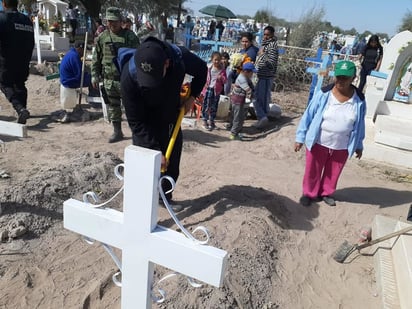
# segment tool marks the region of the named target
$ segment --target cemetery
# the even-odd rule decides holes
[[[54,116],[59,107],[59,80],[31,74],[27,83],[29,91],[29,107],[33,114],[26,125],[16,125],[10,104],[1,98],[0,108],[0,308],[276,308],[408,308],[412,306],[408,293],[412,289],[411,240],[410,234],[391,239],[362,252],[356,252],[342,265],[331,259],[341,241],[347,238],[356,243],[361,227],[371,226],[372,240],[411,225],[406,219],[412,196],[410,171],[412,159],[412,101],[411,88],[412,32],[400,32],[386,45],[381,70],[368,76],[366,92],[367,108],[365,150],[362,160],[351,159],[336,192],[337,207],[329,207],[319,201],[309,209],[299,205],[305,152],[293,153],[293,142],[296,126],[312,92],[331,80],[336,57],[329,50],[296,48],[282,45],[279,71],[272,94],[274,103],[282,109],[282,114],[263,132],[251,127],[252,119],[246,119],[245,130],[250,139],[242,143],[230,141],[223,127],[225,111],[220,110],[219,129],[212,133],[199,130],[194,115],[186,115],[183,125],[184,142],[180,177],[173,195],[185,207],[182,212],[174,213],[169,206],[159,207],[159,197],[165,197],[161,187],[160,152],[133,146],[126,120],[122,124],[127,139],[110,147],[103,141],[111,128],[103,118],[102,110],[83,100],[82,105],[91,117],[66,125],[56,122]],[[63,32],[42,33],[38,28],[37,38],[42,50],[66,50],[69,43]],[[65,3],[57,0],[38,0],[42,14],[47,18],[65,10]],[[232,43],[211,38],[199,40],[202,46],[234,53],[239,48]]]

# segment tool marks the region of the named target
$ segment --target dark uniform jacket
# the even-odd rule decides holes
[[[9,84],[16,82],[26,81],[29,74],[29,66],[32,56],[34,45],[34,36],[33,25],[29,17],[15,10],[8,9],[5,11],[0,13],[0,82],[5,82]]]
[[[182,56],[180,61],[176,61],[168,68],[162,84],[158,89],[144,89],[138,85],[138,81],[134,81],[127,69],[123,70],[121,75],[122,93],[122,101],[133,137],[133,144],[143,147],[152,149],[159,150],[165,153],[168,143],[178,116],[181,104],[180,97],[180,89],[186,73],[194,77],[191,83],[191,92],[192,96],[197,97],[200,93],[206,81],[207,73],[207,64],[197,56],[184,47],[178,46],[182,52]],[[172,46],[168,48],[172,51]]]

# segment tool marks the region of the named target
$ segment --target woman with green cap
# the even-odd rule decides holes
[[[294,150],[299,151],[305,143],[306,149],[306,163],[303,181],[303,194],[299,202],[304,206],[309,206],[314,200],[322,200],[330,206],[336,206],[335,200],[332,196],[336,189],[337,183],[347,159],[355,153],[357,158],[361,159],[363,148],[363,140],[365,136],[365,121],[366,103],[363,93],[357,88],[352,83],[356,75],[356,68],[354,63],[350,61],[341,61],[336,64],[334,72],[335,80],[333,84],[324,87],[313,96],[301,119],[297,129]]]

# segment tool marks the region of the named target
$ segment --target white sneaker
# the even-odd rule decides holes
[[[62,123],[69,123],[70,121],[70,114],[66,112],[63,116],[60,121]]]

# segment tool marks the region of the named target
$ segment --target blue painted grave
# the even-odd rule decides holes
[[[221,41],[218,40],[219,34],[219,29],[216,29],[215,38],[214,40],[200,40],[201,50],[203,49],[202,46],[211,46],[212,51],[219,51],[220,47],[226,46],[229,47],[233,46],[233,42],[229,42]]]
[[[305,71],[312,74],[312,82],[310,87],[310,91],[308,99],[308,103],[309,103],[314,93],[322,87],[323,79],[326,75],[333,76],[333,72],[328,70],[332,63],[332,56],[330,53],[326,55],[322,58],[322,52],[323,52],[322,48],[318,48],[316,57],[308,57],[304,60],[315,65],[307,68]]]

